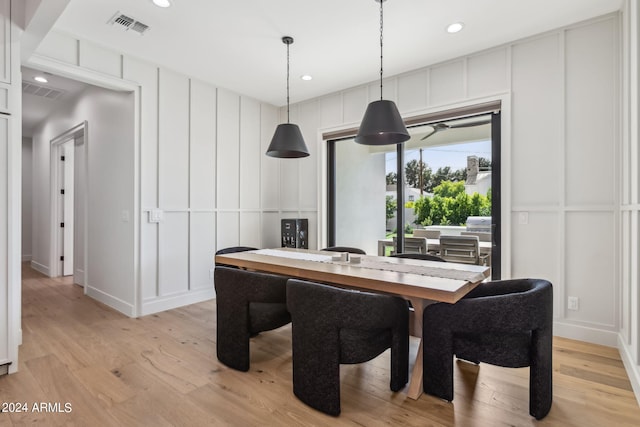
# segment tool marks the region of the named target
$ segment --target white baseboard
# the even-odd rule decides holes
[[[49,277],[51,277],[49,269],[50,268],[46,266],[32,260],[31,263],[31,268]]]
[[[28,262],[32,260],[32,255],[22,255],[22,262]]]
[[[618,347],[618,332],[604,330],[582,325],[578,325],[559,321],[554,321],[553,328],[553,335],[576,340],[584,341],[596,344],[612,347]]]
[[[155,298],[143,301],[141,309],[140,316],[143,316],[183,306],[205,301],[215,298],[215,293],[213,287],[192,291],[191,292]]]
[[[134,306],[120,299],[105,293],[102,291],[87,285],[85,287],[87,295],[108,306],[130,317],[135,317]]]
[[[632,353],[628,347],[624,342],[623,338],[618,334],[618,348],[626,371],[630,381],[637,401],[640,406],[640,366],[633,361]]]

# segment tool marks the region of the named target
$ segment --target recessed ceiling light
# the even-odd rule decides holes
[[[152,0],[155,5],[162,8],[167,8],[171,6],[171,1],[169,0]]]
[[[36,76],[35,75],[34,80],[41,83],[48,83],[48,81],[45,77],[41,76]]]
[[[309,81],[313,79],[314,78],[310,75],[304,74],[306,75],[302,75],[300,78],[305,81]]]
[[[464,23],[460,22],[450,24],[447,28],[447,32],[450,33],[456,33],[462,30],[464,26]]]

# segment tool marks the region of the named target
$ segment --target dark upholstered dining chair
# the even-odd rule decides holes
[[[295,395],[306,404],[327,414],[336,416],[341,412],[339,365],[361,363],[371,360],[390,347],[391,351],[390,389],[394,391],[402,389],[408,381],[408,306],[406,301],[400,297],[349,290],[290,278],[287,284],[287,304],[292,317],[293,379],[293,390]]]
[[[216,328],[217,340],[216,344],[217,356],[220,361],[231,368],[242,371],[248,371],[250,364],[249,342],[251,336],[263,331],[273,330],[290,323],[291,319],[286,306],[286,285],[287,277],[227,267],[219,265],[215,267],[214,279],[216,295],[217,324]]]
[[[227,247],[216,251],[215,255],[221,255],[239,252],[243,252],[248,251],[257,250],[257,248],[245,246],[235,246],[233,247]],[[222,265],[230,267],[234,267],[223,264],[219,263],[216,263],[216,267],[218,265]]]
[[[449,401],[453,400],[453,356],[475,363],[483,362],[504,367],[530,367],[529,412],[536,420],[547,416],[552,403],[552,346],[553,294],[551,282],[539,279],[516,279],[483,283],[455,304],[438,303],[427,306],[424,310],[423,327],[423,353],[424,373],[423,383],[425,392]]]
[[[361,249],[353,247],[341,246],[330,246],[332,247],[328,247],[321,249],[322,251],[343,252],[348,252],[354,254],[366,255],[365,251]]]

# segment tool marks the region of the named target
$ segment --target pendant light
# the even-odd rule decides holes
[[[411,138],[407,130],[396,106],[393,101],[383,99],[383,12],[383,2],[387,0],[374,0],[380,4],[380,100],[372,102],[368,105],[357,135],[355,138],[355,142],[366,145],[383,145],[401,143]]]
[[[267,151],[266,155],[279,158],[297,158],[309,156],[309,152],[305,143],[298,125],[289,123],[289,47],[294,41],[292,37],[286,36],[282,38],[282,42],[287,45],[287,123],[278,125]]]

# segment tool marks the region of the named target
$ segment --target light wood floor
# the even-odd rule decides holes
[[[0,402],[24,402],[30,407],[27,413],[0,413],[0,426],[32,425],[123,426],[334,426],[338,425],[449,426],[640,426],[640,411],[616,349],[558,338],[554,342],[554,402],[550,414],[540,423],[528,415],[528,369],[506,369],[483,364],[478,366],[457,362],[455,368],[455,400],[450,403],[425,395],[416,401],[407,398],[403,392],[393,393],[388,389],[389,354],[385,353],[367,364],[342,366],[342,414],[339,418],[330,417],[309,408],[294,397],[291,388],[290,326],[251,339],[251,370],[245,374],[227,368],[215,358],[215,303],[211,301],[136,319],[130,319],[84,296],[81,288],[62,280],[49,279],[25,267],[23,271],[23,340],[18,374],[0,377]],[[71,413],[31,412],[32,405],[38,402],[71,404]],[[416,350],[416,342],[412,342],[412,357]]]

